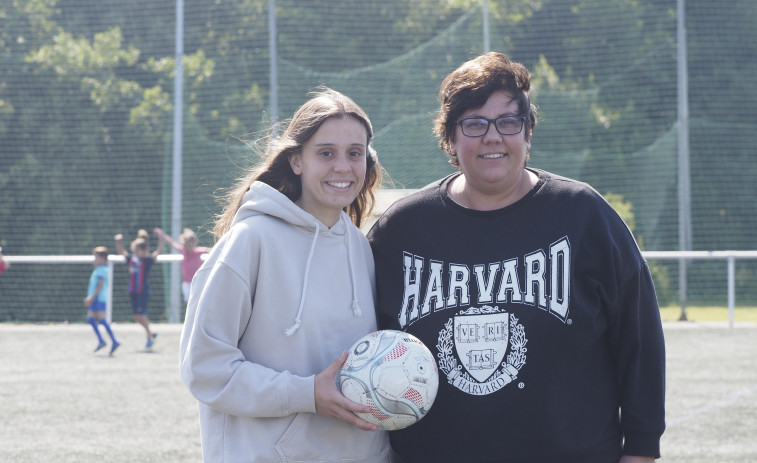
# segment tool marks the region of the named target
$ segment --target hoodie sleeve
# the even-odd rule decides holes
[[[208,406],[229,414],[248,417],[279,417],[302,412],[315,413],[314,376],[298,376],[286,371],[278,371],[247,360],[237,345],[246,329],[251,316],[257,270],[258,253],[256,241],[246,238],[237,240],[232,232],[229,238],[220,242],[194,279],[180,345],[180,366],[182,379],[194,397]],[[241,255],[246,263],[243,270],[225,260],[232,260]]]

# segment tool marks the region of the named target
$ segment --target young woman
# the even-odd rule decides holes
[[[205,461],[293,461],[388,462],[388,439],[386,433],[353,414],[370,410],[347,399],[336,388],[335,375],[347,356],[346,349],[362,336],[376,329],[374,267],[370,246],[358,227],[372,207],[373,193],[380,180],[380,168],[371,145],[372,127],[367,115],[349,97],[325,88],[297,110],[281,138],[270,140],[264,161],[243,177],[227,197],[228,202],[215,227],[216,244],[194,278],[180,347],[182,379],[200,404],[202,447]]]

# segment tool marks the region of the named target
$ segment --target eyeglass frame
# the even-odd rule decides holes
[[[492,124],[495,126],[495,130],[501,135],[515,135],[521,133],[528,117],[524,115],[505,115],[493,119],[489,119],[484,117],[469,117],[462,119],[457,122],[457,125],[460,125],[462,134],[467,137],[472,138],[478,138],[486,135]],[[487,129],[480,135],[467,135],[463,128],[463,123],[468,120],[483,120],[487,121]],[[520,129],[516,132],[512,133],[504,133],[500,132],[497,126],[496,121],[503,118],[507,118],[519,120],[521,121]]]

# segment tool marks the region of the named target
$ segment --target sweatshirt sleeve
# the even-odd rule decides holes
[[[624,454],[660,458],[660,438],[665,428],[664,407],[665,383],[665,356],[664,337],[660,319],[659,309],[650,273],[646,263],[642,263],[641,268],[622,285],[618,301],[619,307],[614,321],[610,327],[612,349],[616,359],[616,376],[620,391],[621,424],[624,436]]]
[[[229,414],[248,417],[279,417],[302,412],[315,413],[314,376],[301,377],[286,371],[279,371],[248,361],[238,347],[238,341],[243,335],[251,316],[253,295],[250,285],[258,276],[253,264],[250,275],[244,275],[214,254],[221,252],[215,248],[209,261],[197,274],[194,280],[180,345],[180,367],[182,379],[194,397],[206,405]],[[248,256],[252,261],[256,259],[249,249],[234,249],[234,254]]]

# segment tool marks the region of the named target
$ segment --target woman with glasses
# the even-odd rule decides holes
[[[658,306],[650,272],[630,231],[604,198],[589,185],[527,166],[537,113],[530,99],[530,72],[501,53],[487,53],[461,65],[443,81],[440,91],[441,106],[433,126],[440,145],[458,171],[393,204],[368,233],[376,262],[378,328],[404,330],[420,338],[436,355],[440,377],[438,396],[427,417],[411,427],[390,433],[395,461],[404,462],[635,463],[652,461],[659,456],[659,441],[664,429],[664,401],[665,351]]]

